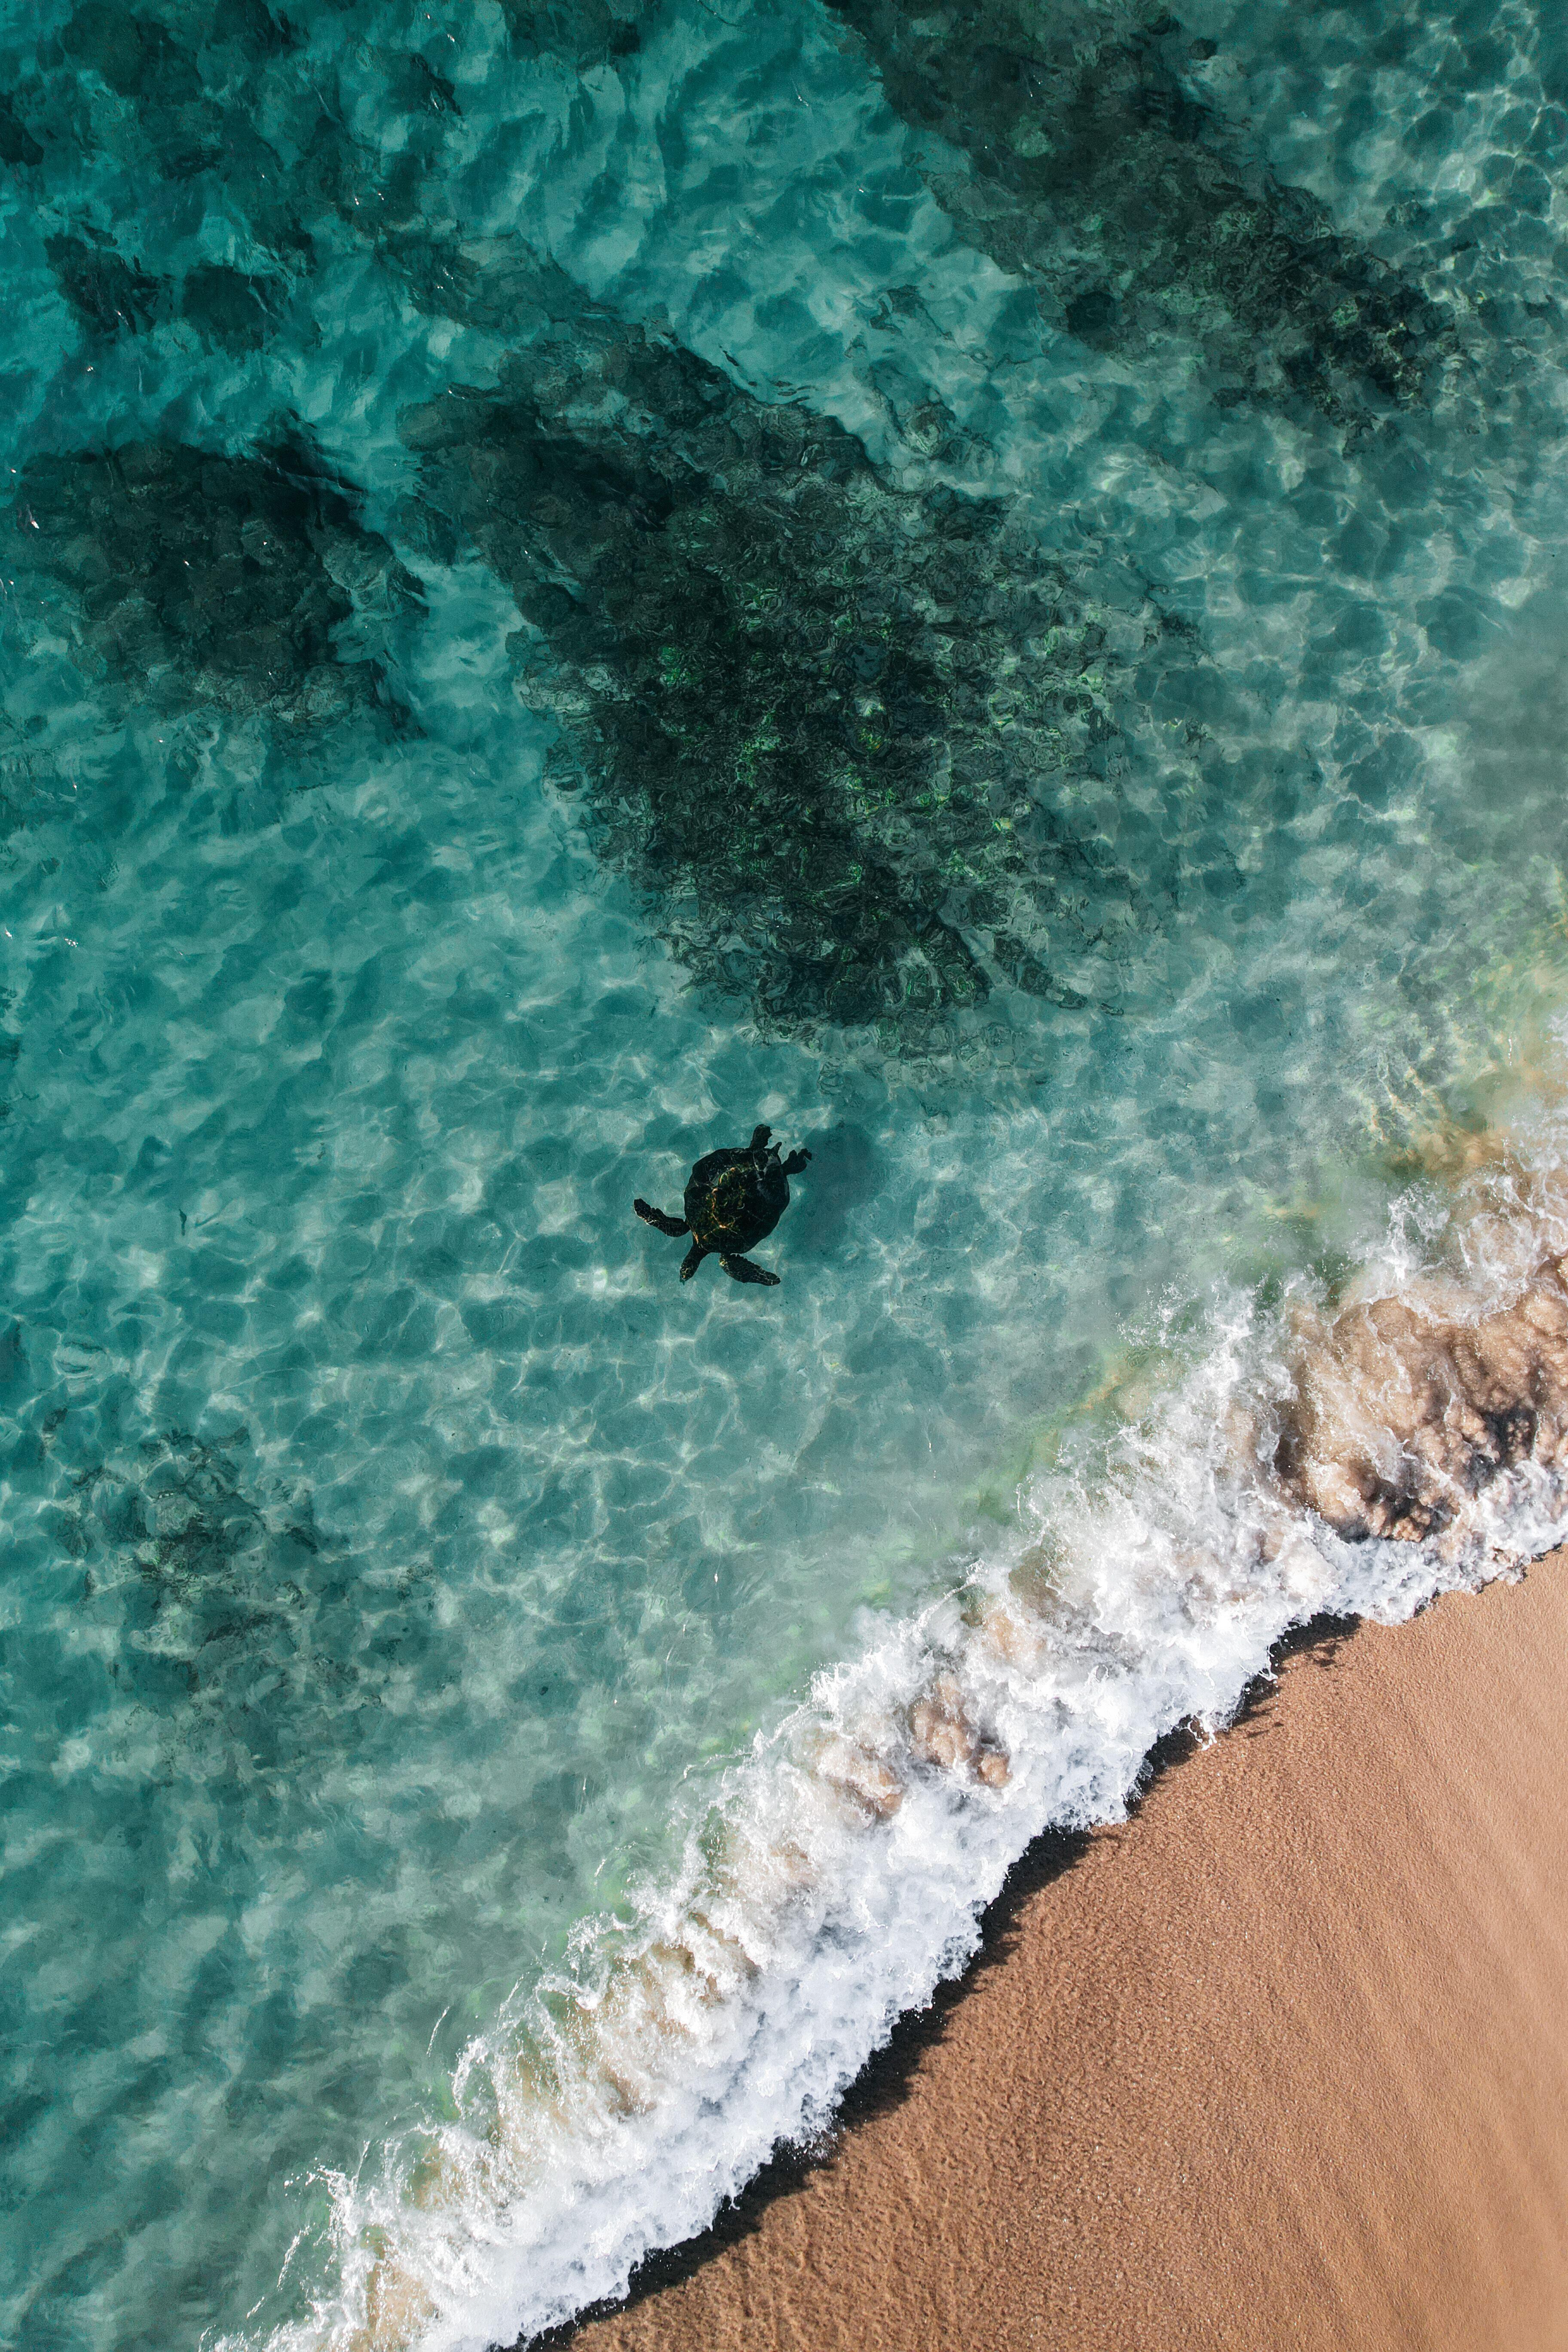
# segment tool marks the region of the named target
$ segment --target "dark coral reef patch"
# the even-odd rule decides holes
[[[45,250],[62,294],[82,327],[90,334],[106,337],[142,332],[178,317],[205,341],[236,354],[258,348],[271,331],[287,283],[275,273],[250,274],[226,264],[199,264],[187,271],[180,283],[155,277],[119,252],[108,236],[88,226],[80,234],[60,233],[45,239]]]
[[[567,58],[581,70],[613,58],[635,54],[640,44],[639,22],[653,13],[638,0],[553,0],[553,5],[535,5],[529,0],[500,0],[512,53],[521,57],[545,54]]]
[[[223,456],[174,442],[140,441],[101,453],[34,457],[25,468],[6,534],[17,568],[63,585],[70,593],[74,635],[111,682],[132,686],[162,709],[207,703],[232,714],[262,714],[297,725],[317,724],[389,699],[381,665],[344,651],[337,640],[344,625],[368,610],[397,608],[418,591],[384,541],[361,525],[352,494],[297,437],[248,455]]]
[[[763,1024],[798,1034],[876,1023],[918,1050],[937,1023],[974,1009],[1003,982],[1065,1006],[1109,993],[1116,958],[1148,911],[1095,824],[1073,814],[1073,779],[1103,788],[1104,752],[1117,739],[1105,630],[1003,508],[938,487],[915,496],[891,487],[856,438],[829,418],[761,403],[690,353],[605,317],[576,317],[567,335],[511,353],[494,390],[458,387],[404,415],[403,434],[422,462],[422,529],[443,515],[507,582],[529,626],[513,642],[522,695],[561,719],[595,842],[644,886],[658,929],[700,980],[748,999]],[[446,262],[447,299],[484,306],[483,275]],[[1159,632],[1147,607],[1131,634]]]
[[[81,325],[91,333],[106,336],[146,331],[166,308],[166,290],[162,281],[117,251],[109,238],[90,230],[82,235],[58,234],[45,239],[45,250],[61,292]]]
[[[1332,223],[1313,196],[1279,184],[1205,100],[1190,70],[1212,53],[1214,44],[1187,42],[1173,17],[1041,8],[1029,0],[959,0],[915,12],[897,0],[828,0],[865,44],[896,110],[969,160],[967,177],[933,150],[924,174],[969,241],[1041,286],[1048,307],[1071,333],[1091,345],[1137,350],[1157,338],[1196,342],[1212,394],[1222,402],[1310,403],[1342,425],[1362,430],[1375,415],[1421,403],[1435,370],[1455,347],[1449,321],[1425,292]]]
[[[343,1706],[375,1706],[405,1640],[405,1612],[367,1588],[363,1566],[317,1524],[309,1487],[280,1488],[258,1476],[247,1431],[208,1442],[173,1429],[83,1467],[71,1481],[67,1500],[43,1507],[41,1528],[79,1583],[80,1612],[113,1638],[118,1677],[131,1703],[153,1709],[165,1769],[231,1774],[241,1758],[244,1778],[289,1769],[342,1730]],[[67,1419],[57,1407],[45,1430]]]

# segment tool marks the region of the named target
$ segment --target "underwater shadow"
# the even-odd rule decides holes
[[[813,1164],[799,1180],[791,1202],[803,1212],[790,1236],[797,1255],[809,1258],[831,1255],[846,1224],[858,1209],[876,1197],[884,1181],[880,1157],[870,1136],[854,1123],[844,1122],[808,1136]]]
[[[981,1916],[979,1947],[962,1974],[939,1985],[924,2010],[905,2014],[843,2095],[829,2130],[815,2144],[781,2148],[702,2232],[678,2246],[651,2253],[635,2269],[626,2295],[603,2300],[554,2328],[516,2342],[508,2352],[563,2352],[591,2323],[630,2308],[695,2274],[720,2252],[754,2233],[772,2204],[800,2192],[815,2171],[834,2158],[847,2136],[869,2119],[898,2108],[910,2094],[923,2054],[943,2041],[952,2014],[976,1982],[1009,1958],[1019,1940],[1025,1910],[1034,1898],[1071,1869],[1091,1844],[1095,1832],[1047,1830],[1035,1839],[1010,1870],[1000,1891]],[[1253,1738],[1268,1731],[1282,1664],[1302,1656],[1327,1669],[1362,1621],[1324,1612],[1283,1636],[1270,1649],[1268,1668],[1250,1684],[1229,1728]],[[1199,1726],[1189,1721],[1155,1742],[1140,1772],[1128,1813],[1135,1817],[1156,1781],[1208,1744]]]

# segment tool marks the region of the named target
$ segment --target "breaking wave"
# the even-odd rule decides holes
[[[436,2352],[520,2341],[624,2289],[640,2258],[700,2230],[780,2144],[811,2139],[895,2021],[963,1965],[1008,1867],[1044,1828],[1089,1827],[1123,1817],[1152,1745],[1178,1725],[1224,1726],[1286,1632],[1322,1612],[1401,1621],[1441,1591],[1516,1573],[1568,1527],[1568,1121],[1554,1113],[1518,1134],[1465,1139],[1458,1181],[1413,1184],[1355,1276],[1331,1291],[1303,1277],[1281,1297],[1218,1297],[1184,1339],[1173,1308],[1146,1335],[1142,1361],[1166,1366],[1152,1394],[1130,1375],[1100,1419],[1021,1490],[1012,1541],[965,1563],[944,1596],[914,1616],[868,1623],[858,1656],[816,1676],[805,1701],[692,1803],[679,1869],[575,1932],[566,1965],[531,1987],[461,2057],[448,2119],[331,2188],[332,2284],[307,2320],[272,2336],[274,2348],[407,2347]]]

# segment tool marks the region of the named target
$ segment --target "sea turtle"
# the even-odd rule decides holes
[[[679,1269],[682,1281],[690,1279],[707,1254],[717,1254],[725,1272],[739,1283],[776,1286],[780,1278],[740,1255],[773,1232],[790,1200],[788,1178],[802,1171],[812,1158],[809,1151],[798,1149],[782,1162],[778,1146],[770,1144],[771,1129],[760,1124],[747,1147],[719,1150],[697,1161],[684,1192],[685,1219],[677,1220],[637,1198],[633,1204],[637,1216],[670,1238],[691,1234],[693,1243]]]

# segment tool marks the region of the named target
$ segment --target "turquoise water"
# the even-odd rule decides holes
[[[0,49],[5,454],[3,995],[5,2165],[3,2333],[24,2346],[508,2341],[609,2290],[830,2100],[894,2015],[963,1950],[974,1907],[1034,1828],[1113,1811],[1151,1739],[1194,1708],[1223,1714],[1284,1623],[1331,1599],[1397,1612],[1448,1570],[1382,1546],[1249,1551],[1219,1494],[1226,1400],[1268,1390],[1281,1301],[1436,1248],[1442,1209],[1400,1189],[1429,1126],[1479,1124],[1561,1005],[1564,945],[1563,341],[1568,49],[1543,9],[1155,10],[489,9],[99,7],[8,12]],[[1094,1562],[1020,1688],[976,1673],[1012,1760],[1008,1786],[878,1793],[926,1675],[1028,1546]],[[763,1120],[815,1155],[762,1259],[784,1286],[740,1290],[634,1221],[634,1192],[675,1209],[691,1160]]]

